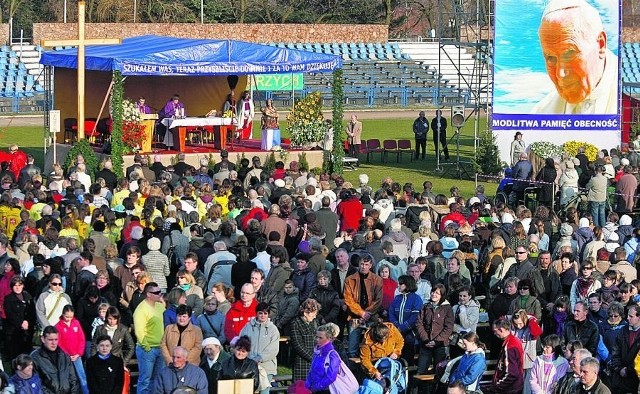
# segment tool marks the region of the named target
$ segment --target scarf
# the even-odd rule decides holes
[[[565,310],[564,312],[560,312],[556,311],[555,313],[554,311],[553,317],[556,323],[556,334],[558,335],[562,335],[565,323],[568,316],[568,314]]]
[[[530,296],[521,296],[520,299],[520,309],[525,309],[527,303]]]
[[[580,298],[584,299],[588,296],[588,292],[595,280],[595,279],[591,276],[587,278],[581,277],[578,278],[576,289]]]

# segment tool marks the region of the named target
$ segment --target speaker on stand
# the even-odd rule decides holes
[[[467,169],[472,167],[470,161],[460,161],[460,130],[464,125],[466,120],[465,115],[465,105],[456,105],[451,108],[451,123],[455,130],[455,134],[450,139],[449,144],[455,137],[456,149],[456,160],[448,170],[443,172],[442,176],[443,178],[450,169],[455,168],[458,179],[462,179],[462,173],[464,172],[468,178],[472,178],[472,176]],[[468,164],[468,166],[461,166],[461,164]]]

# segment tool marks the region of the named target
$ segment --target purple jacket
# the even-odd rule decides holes
[[[182,109],[183,107],[184,109],[184,105],[182,102],[178,102],[178,104],[174,104],[173,100],[169,100],[165,106],[159,113],[159,117],[162,118],[169,118],[175,115],[178,108]]]
[[[308,376],[306,380],[305,386],[312,391],[328,390],[330,385],[335,382],[340,368],[341,360],[339,354],[335,350],[332,343],[327,343],[324,347],[315,349]],[[329,361],[328,365],[324,365],[328,354],[329,356]]]

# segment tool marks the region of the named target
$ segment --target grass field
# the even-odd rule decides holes
[[[345,171],[345,178],[357,186],[359,174],[364,173],[369,175],[371,185],[376,187],[382,178],[390,176],[393,180],[402,183],[411,182],[419,191],[424,180],[430,180],[434,185],[434,192],[448,195],[450,186],[455,185],[459,187],[463,195],[467,196],[473,193],[476,184],[471,180],[458,180],[454,164],[442,164],[443,172],[435,173],[435,163],[434,148],[431,134],[429,134],[427,144],[427,161],[410,161],[409,156],[405,153],[400,163],[395,163],[395,155],[389,155],[387,163],[381,163],[379,153],[373,156],[370,164],[367,164],[364,156],[360,157],[361,166],[357,171]],[[22,149],[36,157],[36,163],[42,166],[44,159],[43,146],[43,126],[25,127],[10,127],[0,129],[0,149],[6,149],[10,144],[17,143]],[[388,139],[410,139],[414,145],[412,129],[413,119],[363,119],[363,139],[377,138],[381,140]],[[460,158],[470,177],[475,175],[469,163],[473,157],[473,122],[468,122],[461,131],[460,140]],[[455,138],[449,142],[450,163],[456,160]],[[485,185],[487,195],[493,195],[497,184],[489,183]],[[483,119],[479,126],[480,131],[486,130],[486,125]],[[450,139],[455,133],[450,128],[447,135]],[[254,138],[260,138],[259,132],[254,132]],[[286,124],[281,124],[281,129],[286,130]],[[295,153],[289,157],[294,160]],[[463,174],[463,178],[472,179]],[[288,136],[285,130],[283,137]]]

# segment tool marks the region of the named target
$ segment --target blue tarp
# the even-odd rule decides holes
[[[184,75],[204,76],[211,75],[282,74],[296,72],[329,72],[342,67],[342,59],[338,56],[232,40],[187,39],[148,35],[123,39],[121,45],[106,45],[86,46],[85,51],[85,65],[86,70],[107,71],[119,70],[123,75],[155,76]],[[40,64],[73,69],[77,68],[77,48],[56,51],[46,51],[42,53]]]

